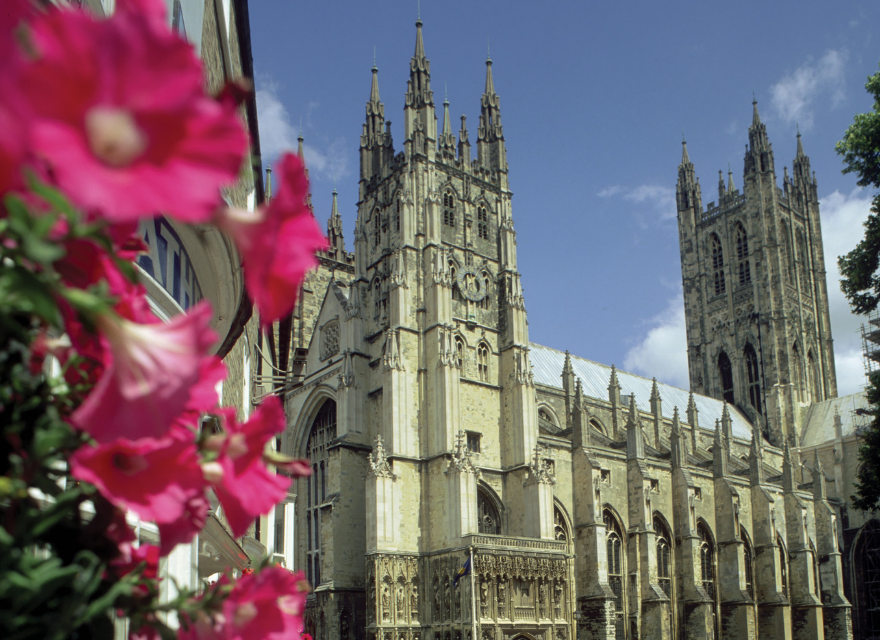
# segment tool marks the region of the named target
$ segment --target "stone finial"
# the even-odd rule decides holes
[[[678,407],[676,405],[673,410],[671,437],[671,463],[673,468],[680,468],[686,466],[686,453],[681,436],[680,420]]]
[[[588,416],[583,405],[583,392],[581,380],[577,377],[576,381],[571,413],[572,440],[575,447],[580,447],[585,448],[591,446],[590,437],[590,430]]]
[[[615,403],[619,402],[620,385],[619,384],[615,365],[612,364],[609,384],[608,389],[610,402]]]
[[[736,190],[733,178],[733,174],[729,163],[728,178],[728,183],[727,190],[729,194],[733,194]]]
[[[716,419],[714,440],[713,447],[713,471],[716,478],[725,477],[728,473],[728,458],[721,426],[721,421]]]
[[[645,457],[644,444],[644,437],[639,412],[635,402],[635,394],[630,395],[629,411],[626,425],[627,435],[627,459],[642,459]]]
[[[750,482],[753,487],[764,483],[764,478],[762,437],[758,431],[753,428],[751,442],[749,460]]]
[[[387,478],[394,479],[395,477],[387,458],[382,435],[377,435],[373,450],[369,457],[369,462],[370,466],[367,477]]]
[[[841,440],[843,436],[842,431],[842,420],[839,412],[835,406],[835,411],[833,419],[834,429],[835,435],[835,439]]]
[[[403,363],[400,354],[399,333],[397,330],[387,329],[386,336],[383,352],[383,371],[396,370],[404,370]]]
[[[529,475],[524,484],[525,486],[533,484],[542,484],[555,485],[555,479],[548,463],[543,456],[543,451],[538,443],[536,444],[529,470]]]
[[[827,496],[826,477],[819,457],[818,448],[814,452],[814,466],[812,474],[813,478],[813,494],[814,500],[826,500]]]
[[[567,349],[565,352],[565,357],[563,369],[562,374],[564,376],[569,374],[573,374],[574,372],[571,360],[570,352]]]
[[[690,162],[686,141],[683,135],[682,144],[682,155],[681,166],[685,166],[691,163]]]
[[[731,448],[732,436],[732,423],[727,402],[724,401],[722,410],[721,425],[725,449],[729,457]]]
[[[691,428],[691,450],[693,455],[696,455],[698,442],[697,438],[698,426],[698,416],[699,412],[696,406],[693,392],[691,391],[689,394],[688,404],[686,409],[687,421]]]
[[[447,472],[451,470],[457,471],[463,473],[469,473],[474,474],[478,479],[480,476],[480,472],[473,463],[471,452],[467,447],[466,434],[463,430],[459,430],[456,436],[455,446]]]
[[[795,467],[792,460],[791,450],[787,441],[784,446],[783,468],[782,471],[784,492],[789,493],[794,491],[797,487],[795,475]]]

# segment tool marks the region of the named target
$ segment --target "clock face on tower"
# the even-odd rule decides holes
[[[488,292],[477,272],[473,267],[463,267],[458,273],[456,282],[460,292],[464,298],[473,302],[478,302],[487,296]]]

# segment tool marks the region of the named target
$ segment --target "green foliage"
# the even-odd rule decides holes
[[[849,301],[855,313],[866,314],[876,310],[880,301],[880,277],[877,270],[880,265],[880,193],[874,197],[869,216],[865,223],[865,235],[856,247],[846,255],[837,258],[841,274],[841,289]],[[857,114],[836,148],[846,164],[843,173],[856,173],[859,186],[880,188],[880,71],[868,78],[866,89],[874,98],[873,112]],[[880,510],[880,374],[870,378],[867,394],[872,422],[861,435],[860,456],[862,463],[856,486],[856,493],[852,498],[855,507],[865,510]]]

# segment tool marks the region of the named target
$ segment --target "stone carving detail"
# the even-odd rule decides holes
[[[339,352],[339,325],[337,320],[333,320],[324,326],[321,330],[321,343],[320,360],[325,360]]]
[[[343,356],[342,366],[337,376],[339,387],[342,388],[350,387],[354,382],[354,374],[351,350],[346,349]]]
[[[447,469],[447,473],[450,471],[455,471],[474,474],[478,478],[481,476],[480,472],[473,463],[471,453],[466,444],[466,433],[461,429],[456,436],[455,448],[453,452],[451,460]]]
[[[534,376],[527,351],[521,351],[517,350],[515,354],[514,369],[510,375],[511,379],[518,385],[525,385],[530,387],[534,387]]]
[[[351,319],[359,315],[360,307],[360,301],[361,295],[359,283],[351,283],[349,296],[347,302],[343,304],[347,319]]]
[[[389,330],[386,331],[384,350],[383,348],[383,371],[395,370],[404,371],[403,361],[400,354],[400,337],[399,330]]]
[[[368,558],[367,600],[368,604],[367,625],[373,622],[375,613],[375,622],[383,626],[388,624],[409,626],[418,620],[418,591],[419,579],[418,558],[412,557],[376,555]],[[378,636],[391,637],[392,630],[385,631],[379,630]],[[396,633],[398,639],[410,636],[400,629]]]
[[[389,478],[394,479],[395,477],[387,458],[382,436],[378,435],[376,438],[373,450],[369,457],[370,468],[368,471],[368,477],[372,477]]]
[[[539,445],[536,445],[532,461],[529,470],[529,475],[523,486],[529,486],[535,484],[544,484],[555,485],[555,479],[548,461],[544,458],[543,451]]]
[[[381,590],[381,619],[387,622],[390,618],[390,587],[388,582],[383,582]]]

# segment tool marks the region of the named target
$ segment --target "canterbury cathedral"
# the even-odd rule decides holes
[[[289,423],[280,445],[285,453],[311,460],[312,476],[297,481],[295,502],[278,521],[273,534],[311,581],[306,630],[318,640],[852,639],[880,638],[880,521],[850,507],[865,394],[838,398],[816,181],[799,135],[791,168],[779,173],[766,129],[754,104],[740,189],[731,173],[719,176],[717,201],[706,203],[685,143],[678,168],[677,207],[686,318],[690,389],[683,390],[530,341],[517,244],[501,108],[489,59],[478,123],[451,121],[448,101],[436,105],[420,20],[404,100],[404,136],[395,149],[374,65],[360,140],[359,198],[353,253],[346,252],[335,198],[328,226],[330,247],[305,285],[296,311],[270,335]]]

